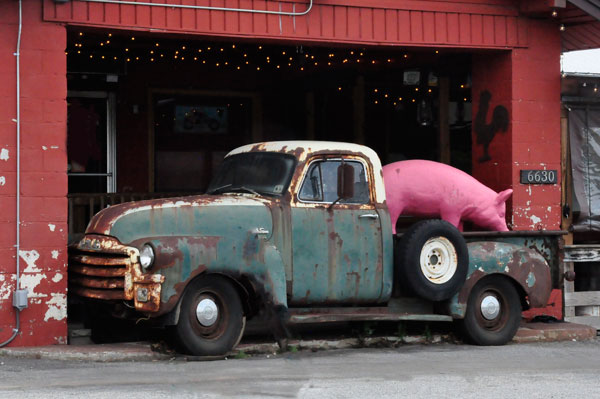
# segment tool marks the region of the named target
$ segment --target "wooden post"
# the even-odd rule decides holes
[[[306,132],[305,132],[307,140],[315,140],[315,99],[314,92],[311,91],[306,93],[305,99],[306,115]]]
[[[570,156],[570,145],[568,127],[568,111],[563,107],[561,110],[561,191],[562,189],[561,197],[562,207],[566,205],[571,206],[572,202],[572,178]],[[563,230],[568,230],[572,223],[572,213],[567,217],[565,217],[564,212],[561,212],[561,226]],[[571,233],[570,235],[564,237],[566,245],[571,245],[573,242],[573,237]]]
[[[365,80],[363,75],[358,75],[356,82],[353,92],[354,123],[354,139],[355,143],[361,144],[365,144],[365,134],[364,130],[365,118]]]
[[[252,129],[251,133],[253,142],[258,142],[263,140],[263,115],[262,98],[258,96],[254,96],[251,98],[252,106]]]
[[[441,163],[450,164],[450,157],[451,153],[450,148],[449,121],[449,81],[448,77],[440,77],[439,80],[439,160]]]

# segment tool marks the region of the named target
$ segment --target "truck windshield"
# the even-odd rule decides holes
[[[275,196],[281,196],[287,189],[293,175],[296,164],[295,156],[279,153],[257,152],[250,152],[233,155],[225,158],[211,182],[206,194],[216,194],[230,192],[245,192],[255,194]]]

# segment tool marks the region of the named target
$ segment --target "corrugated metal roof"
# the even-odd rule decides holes
[[[565,53],[567,51],[600,48],[600,0],[569,0],[569,5],[565,11],[561,13],[561,21],[566,28],[562,34],[562,49]]]

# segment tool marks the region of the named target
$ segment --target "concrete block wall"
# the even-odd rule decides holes
[[[490,125],[495,107],[502,106],[508,110],[509,122],[506,132],[497,131],[489,147],[490,160],[485,162],[478,161],[483,154],[483,146],[478,144],[475,119],[473,126],[473,175],[498,192],[510,187],[515,191],[507,204],[508,221],[513,230],[559,230],[561,221],[560,166],[560,36],[557,24],[551,21],[528,20],[529,45],[525,48],[518,48],[511,51],[475,54],[473,58],[473,116],[477,115],[481,93],[486,89],[492,95],[485,122]],[[520,170],[556,170],[558,174],[558,183],[554,185],[528,185],[520,183]]]
[[[20,210],[21,214],[20,243],[20,286],[29,290],[29,307],[21,312],[21,331],[10,346],[27,346],[66,343],[67,287],[67,213],[66,92],[66,29],[58,24],[42,22],[42,3],[36,0],[24,0],[23,5],[23,22],[21,44],[21,167]],[[12,305],[12,294],[15,288],[16,272],[16,172],[17,167],[16,134],[16,52],[18,29],[18,1],[2,1],[0,5],[0,82],[0,90],[0,343],[9,338],[15,326],[15,311]]]

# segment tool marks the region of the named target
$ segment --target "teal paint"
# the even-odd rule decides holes
[[[380,219],[360,218],[361,215],[377,213],[375,209],[363,209],[335,206],[329,209],[329,204],[306,207],[292,207],[293,275],[292,304],[340,303],[344,302],[357,303],[377,302],[381,296],[383,281],[383,252]]]
[[[535,285],[536,280],[535,276],[531,271],[528,275],[527,280],[527,286],[531,288],[532,287]]]

